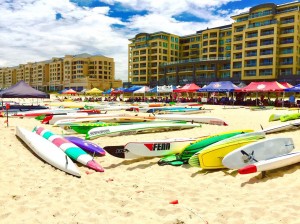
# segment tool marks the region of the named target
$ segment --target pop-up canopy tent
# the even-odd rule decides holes
[[[189,92],[195,92],[199,89],[201,88],[197,85],[193,83],[189,84],[187,84],[184,86],[180,88],[174,90],[172,91],[178,93]]]
[[[0,92],[0,98],[50,98],[50,95],[47,93],[37,90],[33,88],[22,80],[23,81],[20,81],[14,85]]]
[[[300,84],[297,85],[290,88],[287,88],[283,91],[288,92],[300,92]]]
[[[139,89],[134,91],[133,93],[135,94],[139,93],[143,93],[144,94],[149,91],[149,87],[145,86],[143,86],[143,87]]]
[[[287,82],[280,82],[280,84],[287,88],[290,88],[294,86]]]
[[[103,91],[97,88],[93,88],[93,89],[87,91],[84,93],[94,95],[101,94]]]
[[[64,94],[76,94],[77,92],[76,91],[72,89],[69,89],[61,93]]]
[[[287,88],[276,81],[272,81],[274,82],[252,82],[248,85],[242,88],[235,90],[237,92],[282,92]]]
[[[132,93],[137,90],[142,88],[144,86],[133,86],[131,87],[130,87],[126,89],[124,89],[124,93]]]
[[[240,88],[235,85],[230,81],[221,81],[219,82],[212,82],[208,85],[198,90],[198,92],[232,92]]]
[[[284,97],[284,90],[287,88],[276,81],[272,81],[274,82],[252,82],[248,85],[243,88],[241,88],[234,91],[237,92],[256,92],[256,106],[257,104],[257,93],[260,92],[282,92],[283,94],[283,99]],[[283,101],[282,101],[283,103],[285,102]]]
[[[111,91],[111,94],[120,94],[124,92],[125,88],[121,87],[117,88]]]

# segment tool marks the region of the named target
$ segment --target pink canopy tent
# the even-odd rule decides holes
[[[248,85],[242,88],[235,90],[235,92],[256,92],[256,106],[257,104],[257,93],[260,92],[282,92],[283,94],[282,98],[284,99],[284,89],[286,89],[286,87],[278,82],[276,81],[272,81],[274,82],[252,82]],[[282,102],[284,102],[283,100]],[[283,107],[283,104],[282,105]]]
[[[178,93],[189,92],[195,92],[199,89],[201,88],[197,85],[193,83],[189,84],[187,84],[184,86],[180,88],[174,90],[172,91]]]
[[[248,85],[242,88],[235,90],[235,92],[283,92],[286,87],[276,81],[272,81],[274,82],[252,82]]]
[[[291,83],[285,82],[280,82],[280,84],[287,88],[291,88],[294,86],[290,84]]]

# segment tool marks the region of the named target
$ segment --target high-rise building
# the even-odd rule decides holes
[[[152,34],[144,33],[136,34],[135,38],[130,39],[131,42],[128,47],[128,81],[137,84],[146,84],[159,79],[162,78],[162,74],[160,72],[160,65],[164,63],[175,61],[179,61],[179,36],[171,34],[164,32],[157,32]]]
[[[232,73],[241,76],[241,80],[272,80],[286,77],[284,76],[300,75],[300,57],[299,43],[300,39],[299,22],[299,15],[300,4],[299,1],[281,5],[276,5],[272,3],[258,5],[254,7],[250,8],[249,12],[240,14],[232,17],[233,21],[232,28],[233,37],[232,42],[232,58],[231,63]]]
[[[21,64],[16,67],[0,68],[0,88],[6,88],[21,80],[23,80],[34,88],[45,91],[57,91],[66,88],[72,88],[78,91],[85,89],[90,89],[95,87],[104,90],[120,87],[122,86],[122,80],[115,80],[115,66],[114,59],[100,55],[81,54],[77,55],[67,55],[62,58],[53,57],[52,59],[33,63]]]
[[[128,61],[128,80],[133,84],[145,84],[153,86],[166,84],[181,85],[192,82],[203,85],[213,81],[229,80],[238,83],[242,81],[248,82],[262,80],[266,81],[271,80],[288,81],[295,84],[300,82],[300,30],[299,26],[300,22],[300,1],[280,5],[276,5],[272,3],[258,5],[252,8],[247,12],[232,16],[234,22],[229,25],[202,30],[190,35],[184,36],[179,36],[163,32],[148,34],[141,33],[130,39]],[[176,51],[178,57],[171,57],[172,47],[172,37],[177,38],[176,47],[180,52]],[[156,61],[156,70],[149,69],[152,59],[164,59]],[[152,51],[155,55],[151,55]]]

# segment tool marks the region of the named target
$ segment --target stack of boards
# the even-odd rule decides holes
[[[77,166],[73,163],[72,159],[94,170],[99,172],[103,172],[105,170],[93,159],[94,158],[85,152],[86,151],[90,152],[95,155],[99,155],[101,156],[105,155],[105,151],[99,146],[95,144],[79,138],[75,137],[68,137],[68,139],[55,135],[51,132],[41,127],[35,127],[33,132],[27,130],[21,127],[17,126],[16,131],[16,135],[39,157],[46,162],[55,167],[69,174],[79,177],[81,176]]]
[[[58,147],[47,140],[41,136],[38,135],[23,128],[17,126],[16,131],[16,135],[33,150],[35,154],[48,163],[53,166],[65,172],[75,176],[79,177],[81,176],[79,171],[78,168],[68,156]]]

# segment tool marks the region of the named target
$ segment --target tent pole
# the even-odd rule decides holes
[[[284,107],[284,94],[285,92],[283,90],[282,101],[282,107]]]
[[[256,105],[257,107],[258,96],[258,92],[256,92]]]

